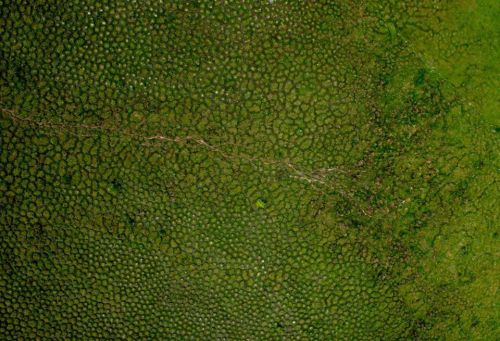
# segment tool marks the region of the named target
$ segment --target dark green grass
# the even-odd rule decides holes
[[[16,338],[302,340],[494,340],[498,332],[498,196],[499,184],[498,57],[498,25],[492,14],[498,6],[492,1],[472,3],[424,1],[386,2],[284,2],[265,2],[67,1],[9,1],[1,3],[0,46],[0,213],[1,251],[0,300],[0,335],[6,339]]]

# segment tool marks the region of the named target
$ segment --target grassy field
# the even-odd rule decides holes
[[[0,339],[319,340],[496,340],[500,332],[498,241],[500,214],[499,14],[500,4],[495,0],[475,1],[180,1],[0,0],[0,312]]]

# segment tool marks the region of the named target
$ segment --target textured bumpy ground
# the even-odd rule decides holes
[[[500,203],[499,24],[500,6],[498,0],[312,1],[0,0],[0,339],[335,340],[495,340],[500,335],[498,277]]]

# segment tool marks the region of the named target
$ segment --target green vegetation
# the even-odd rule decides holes
[[[498,222],[500,218],[500,116],[498,112],[499,3],[493,0],[473,1],[270,1],[0,0],[0,337],[4,339],[329,340],[495,340],[500,334],[498,300]]]

